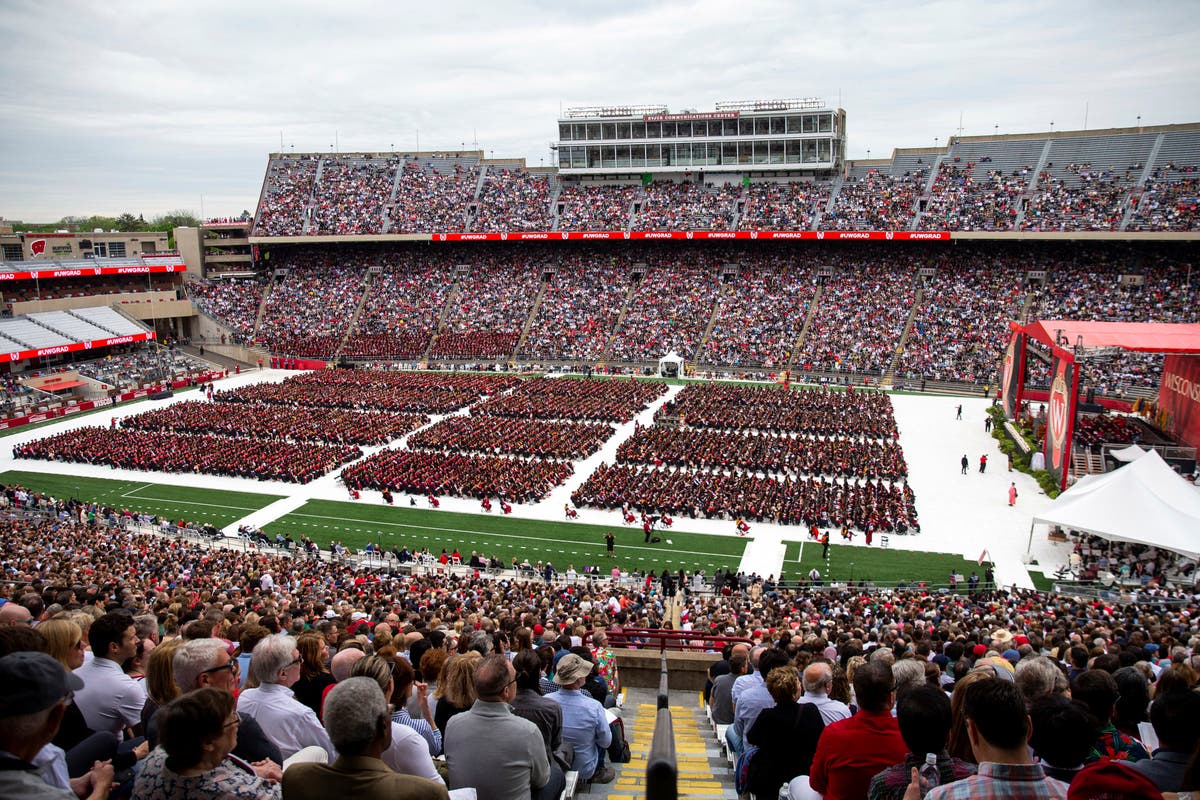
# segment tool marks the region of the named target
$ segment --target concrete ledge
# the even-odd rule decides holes
[[[708,667],[720,659],[720,653],[667,651],[667,668],[669,672],[669,690],[684,690],[697,691],[703,689],[706,681]],[[613,649],[620,672],[621,685],[635,688],[658,689],[662,654],[657,650]]]

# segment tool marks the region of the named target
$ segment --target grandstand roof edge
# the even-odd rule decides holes
[[[1157,133],[1200,130],[1200,122],[1171,124],[1085,130],[1031,132],[997,135],[953,136],[949,137],[949,143],[962,142],[1007,141],[1054,138],[1076,138],[1081,137]]]

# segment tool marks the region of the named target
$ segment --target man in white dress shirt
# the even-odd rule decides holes
[[[135,681],[123,672],[122,664],[136,654],[138,640],[132,615],[122,612],[112,612],[97,619],[89,628],[88,639],[94,658],[74,672],[84,683],[84,688],[75,694],[75,702],[90,729],[96,732],[107,731],[119,740],[127,727],[140,734],[141,712],[147,698],[143,682]]]
[[[250,669],[259,682],[259,687],[243,691],[238,700],[237,710],[252,717],[279,749],[284,760],[306,747],[316,746],[326,750],[331,763],[337,759],[337,753],[324,728],[313,710],[296,700],[290,687],[299,680],[301,669],[301,661],[294,637],[288,636],[271,636],[260,642],[253,651]]]
[[[810,664],[804,671],[802,680],[804,693],[797,703],[810,703],[816,706],[820,712],[825,725],[851,717],[850,708],[843,702],[829,698],[829,692],[832,686],[833,674],[830,664],[823,662],[816,662]]]

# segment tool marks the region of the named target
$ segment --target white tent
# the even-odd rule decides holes
[[[1200,559],[1200,493],[1171,469],[1155,451],[1149,451],[1131,463],[1103,475],[1087,476],[1061,495],[1034,519],[1034,523],[1055,524],[1067,528],[1084,531],[1112,540],[1150,545]]]
[[[676,352],[672,350],[666,355],[659,359],[658,366],[658,377],[683,377],[684,371],[684,359]]]
[[[1118,461],[1126,463],[1134,461],[1142,457],[1147,451],[1136,444],[1132,444],[1125,448],[1110,450],[1108,454]]]

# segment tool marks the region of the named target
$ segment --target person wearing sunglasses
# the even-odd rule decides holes
[[[278,747],[283,758],[287,759],[307,747],[316,747],[325,750],[331,763],[337,757],[335,749],[315,712],[295,699],[291,688],[300,678],[302,661],[293,636],[271,636],[259,643],[253,651],[250,668],[259,685],[255,688],[243,691],[238,698],[238,711],[253,718],[262,728],[273,743]]]

